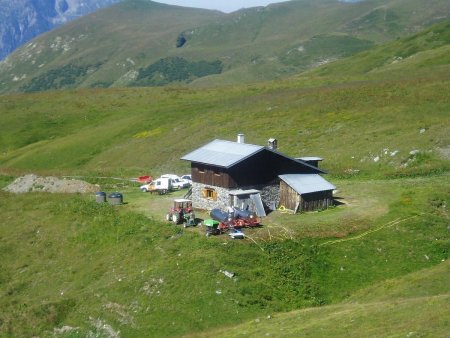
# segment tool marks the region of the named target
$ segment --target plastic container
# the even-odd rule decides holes
[[[105,203],[106,201],[106,193],[104,192],[97,192],[96,195],[96,202],[99,203]]]
[[[108,195],[108,203],[112,205],[119,205],[123,204],[123,196],[121,193],[115,192]]]

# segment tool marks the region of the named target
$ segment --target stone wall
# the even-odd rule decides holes
[[[211,210],[215,208],[218,208],[223,210],[227,208],[230,204],[230,200],[229,189],[224,188],[215,186],[207,185],[195,182],[192,182],[192,193],[191,198],[193,203],[193,207],[199,209],[207,210]],[[204,198],[202,193],[205,188],[208,189],[214,189],[217,194],[217,199],[215,200]]]
[[[270,185],[262,186],[255,188],[259,190],[260,190],[261,198],[264,205],[266,209],[274,210],[278,207],[280,199],[280,188],[279,184],[272,184]]]
[[[192,194],[191,198],[193,203],[193,207],[198,209],[209,210],[216,208],[224,210],[231,204],[231,196],[229,195],[230,189],[193,182],[192,185]],[[266,185],[246,187],[240,187],[244,190],[251,189],[256,189],[260,191],[262,201],[266,209],[272,209],[278,207],[280,196],[280,188],[278,184],[272,184],[270,185]],[[202,191],[205,189],[214,189],[217,194],[217,199],[215,200],[204,198]]]

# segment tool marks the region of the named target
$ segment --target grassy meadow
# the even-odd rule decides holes
[[[448,280],[450,179],[450,117],[448,64],[442,62],[425,70],[416,63],[402,64],[401,78],[387,72],[341,74],[343,64],[338,62],[324,74],[312,72],[283,81],[207,89],[177,86],[157,88],[99,89],[0,95],[0,188],[26,173],[63,176],[80,176],[108,192],[123,191],[125,204],[117,207],[96,203],[93,195],[34,193],[14,195],[0,190],[0,337],[81,337],[264,336],[414,336],[447,337],[450,309]],[[185,229],[162,221],[173,198],[184,195],[184,190],[164,196],[144,194],[128,178],[144,174],[187,173],[190,166],[179,158],[215,138],[235,140],[237,133],[244,133],[248,143],[265,144],[269,137],[278,138],[280,151],[291,156],[323,156],[322,166],[330,173],[325,177],[337,186],[336,199],[341,203],[325,211],[295,215],[276,211],[263,219],[261,228],[246,230],[247,238],[238,242],[223,236],[205,238],[203,226]],[[435,60],[445,56],[440,47],[426,56]],[[122,182],[101,177],[123,178]],[[223,271],[235,273],[231,279]]]
[[[136,175],[149,172],[156,175],[172,170],[180,173],[188,170],[188,164],[178,160],[183,155],[215,138],[235,140],[237,133],[244,132],[249,143],[265,144],[270,137],[278,138],[280,151],[291,156],[320,156],[324,158],[323,167],[338,176],[353,173],[367,177],[378,177],[421,174],[448,169],[448,136],[449,132],[448,95],[449,78],[444,73],[428,77],[401,80],[356,82],[311,87],[301,82],[272,84],[221,89],[188,89],[184,88],[89,90],[70,92],[53,92],[4,96],[0,103],[0,111],[2,116],[0,165],[7,168],[28,169],[61,172],[98,173],[120,175]]]
[[[304,330],[296,321],[301,318],[312,336],[325,329],[325,335],[341,335],[350,329],[355,337],[362,335],[366,327],[383,327],[385,318],[393,313],[403,319],[401,323],[392,318],[386,331],[405,335],[412,331],[442,336],[448,315],[448,286],[445,282],[448,271],[448,213],[446,207],[450,201],[448,187],[442,184],[448,174],[419,179],[339,182],[348,199],[347,204],[326,211],[295,216],[276,212],[265,219],[262,228],[247,230],[248,239],[234,242],[225,236],[206,238],[202,227],[184,229],[161,221],[171,199],[183,191],[165,197],[144,195],[134,187],[123,187],[126,205],[115,207],[96,203],[93,196],[51,195],[36,193],[17,196],[1,192],[2,226],[0,230],[2,261],[0,279],[2,289],[0,327],[3,336],[50,336],[65,326],[72,328],[58,336],[83,337],[90,334],[109,337],[113,331],[125,337],[154,336],[179,336],[202,331],[206,336],[220,334],[207,331],[222,326],[228,327],[221,334],[228,337],[246,333],[259,336],[262,330],[286,336]],[[338,313],[351,314],[354,323],[347,319],[344,327],[335,324]],[[407,278],[414,272],[417,286],[395,278]],[[423,331],[428,317],[433,320],[433,327]],[[234,329],[229,328],[242,321],[251,323]],[[236,277],[228,278],[221,271],[232,271]],[[292,313],[288,311],[308,307],[315,308]],[[441,273],[428,274],[436,269]],[[376,314],[372,321],[367,318]]]

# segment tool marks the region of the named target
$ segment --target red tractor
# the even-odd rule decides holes
[[[178,224],[183,223],[184,227],[192,226],[196,226],[195,218],[195,214],[192,207],[192,201],[188,199],[174,199],[173,207],[171,207],[169,211],[166,215],[166,220]]]

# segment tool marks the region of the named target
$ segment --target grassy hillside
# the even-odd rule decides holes
[[[364,336],[416,336],[445,337],[448,333],[450,305],[449,289],[446,280],[450,270],[450,264],[446,261],[432,268],[426,269],[395,280],[391,280],[377,284],[377,286],[362,290],[357,297],[350,297],[354,301],[341,304],[280,314],[274,317],[262,318],[235,327],[231,327],[192,336],[199,337],[203,336],[228,337],[258,337],[266,335],[273,335],[279,337],[302,336],[302,337],[333,336],[359,337]],[[383,289],[382,295],[371,296],[369,301],[364,298],[359,298],[361,293],[369,293]],[[418,294],[411,295],[409,290],[413,290]],[[426,287],[432,287],[432,292]]]
[[[23,91],[37,91],[85,87],[117,87],[139,85],[165,85],[169,83],[187,83],[194,82],[198,85],[247,83],[284,77],[369,49],[372,45],[415,33],[436,22],[446,19],[450,12],[450,6],[447,1],[374,0],[355,3],[345,3],[332,0],[297,0],[225,14],[219,12],[164,5],[144,0],[129,0],[76,21],[36,39],[26,45],[0,64],[0,92]],[[187,76],[172,78],[173,60],[180,60],[187,69],[177,64],[177,70],[183,69]],[[149,68],[159,70],[142,80]],[[210,63],[220,65],[210,70]]]
[[[186,89],[182,88],[99,90],[4,96],[0,104],[0,113],[4,122],[0,127],[0,166],[29,170],[76,171],[82,173],[94,172],[135,176],[145,171],[156,175],[168,170],[187,171],[189,164],[178,160],[183,155],[215,138],[234,139],[239,132],[245,132],[249,143],[265,144],[268,138],[275,137],[279,140],[280,151],[292,156],[321,156],[325,158],[324,167],[337,175],[355,174],[360,176],[377,177],[411,175],[448,170],[449,112],[447,89],[449,85],[448,72],[418,79],[367,82],[305,88],[298,82],[284,83],[281,87],[265,85],[216,90]]]
[[[448,26],[444,23],[412,38],[400,39],[374,50],[374,55],[362,53],[350,59],[287,80],[207,89],[177,86],[154,88],[97,89],[2,95],[0,101],[0,187],[4,187],[16,177],[29,172],[58,175],[80,175],[106,192],[123,191],[125,204],[115,207],[96,203],[92,195],[30,193],[16,195],[0,190],[0,310],[0,337],[35,336],[83,337],[90,336],[126,337],[209,336],[367,336],[417,336],[446,337],[449,324],[449,231],[450,107],[448,96],[450,73],[446,53]],[[322,167],[330,171],[327,178],[337,186],[336,199],[342,203],[325,211],[294,215],[277,211],[264,218],[261,228],[246,230],[247,239],[237,242],[225,236],[205,237],[202,226],[185,229],[162,221],[174,198],[184,195],[184,190],[161,197],[141,193],[127,178],[142,174],[183,173],[189,171],[189,164],[178,160],[185,154],[215,138],[234,140],[243,131],[248,143],[265,144],[269,137],[277,137],[280,151],[292,156],[323,156]],[[392,58],[411,48],[415,53],[393,64],[384,57],[390,53]],[[121,181],[101,178],[111,176],[125,179]],[[226,277],[224,271],[235,273],[233,278]],[[205,218],[208,214],[198,211],[198,217]]]
[[[48,195],[37,193],[17,196],[1,192],[2,225],[0,229],[2,261],[0,276],[1,305],[0,332],[2,336],[59,336],[82,337],[89,335],[111,336],[119,331],[122,336],[179,336],[226,326],[226,330],[211,333],[207,331],[206,336],[245,334],[277,333],[282,328],[287,336],[306,330],[313,336],[323,332],[327,335],[341,335],[348,331],[357,337],[368,328],[376,335],[385,332],[404,335],[412,331],[441,337],[448,322],[448,264],[440,265],[442,260],[447,260],[449,250],[447,205],[450,201],[448,187],[441,184],[449,175],[421,179],[374,181],[336,182],[349,204],[328,211],[294,216],[275,213],[265,220],[262,228],[246,232],[250,239],[236,242],[223,237],[205,238],[202,227],[183,230],[160,221],[173,196],[162,197],[144,195],[135,188],[121,188],[127,204],[120,207],[96,204],[92,196]],[[321,307],[290,314],[277,314],[309,306]],[[249,324],[231,330],[230,326],[252,320]],[[225,277],[223,270],[235,272],[235,278]],[[415,271],[420,271],[401,280],[396,278]],[[336,325],[335,318],[342,318],[342,325]]]
[[[368,77],[372,79],[391,77],[399,78],[408,77],[416,77],[426,73],[443,71],[445,72],[450,62],[449,52],[450,44],[450,21],[447,20],[428,29],[420,33],[407,38],[399,39],[393,42],[382,45],[367,52],[363,52],[355,56],[341,60],[329,65],[324,66],[309,73],[329,78],[334,76],[341,82],[343,77],[352,78]]]
[[[0,112],[3,123],[0,127],[0,165],[14,168],[62,171],[69,169],[84,173],[95,172],[134,175],[150,171],[155,175],[173,168],[177,171],[186,171],[189,165],[178,160],[184,154],[214,138],[235,139],[237,133],[244,132],[251,143],[264,144],[269,137],[279,138],[280,150],[292,156],[318,155],[325,158],[324,166],[336,175],[353,175],[379,177],[419,174],[446,170],[448,166],[449,128],[449,113],[447,89],[449,84],[448,55],[450,24],[446,21],[416,35],[375,48],[371,53],[365,52],[286,81],[248,86],[243,85],[218,89],[199,89],[182,87],[71,91],[23,95],[5,95],[0,102]]]

